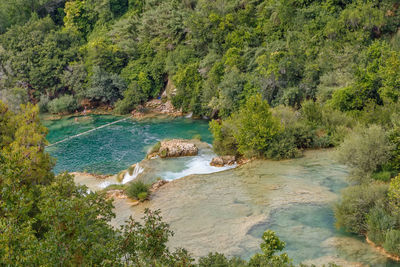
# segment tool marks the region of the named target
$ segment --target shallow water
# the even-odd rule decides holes
[[[285,250],[295,263],[324,264],[334,261],[343,266],[358,266],[358,262],[368,266],[400,266],[399,264],[387,259],[360,238],[338,231],[334,226],[333,203],[338,200],[340,190],[347,186],[346,179],[348,172],[344,166],[336,163],[332,156],[332,150],[308,151],[303,158],[284,161],[254,161],[238,168],[211,174],[222,169],[209,166],[209,162],[214,155],[209,148],[202,148],[198,156],[170,159],[154,159],[140,163],[144,170],[142,175],[148,179],[164,178],[173,181],[159,189],[152,197],[151,201],[134,207],[126,199],[119,199],[114,202],[117,218],[112,222],[116,227],[132,216],[137,219],[141,218],[144,208],[161,209],[164,218],[175,232],[169,243],[169,247],[185,247],[196,257],[207,255],[211,251],[223,252],[228,256],[239,256],[247,258],[259,251],[262,232],[271,228],[287,245]],[[58,158],[56,173],[63,170],[108,173],[116,173],[143,159],[149,146],[158,140],[166,138],[190,138],[199,133],[206,142],[212,142],[207,122],[182,119],[152,119],[139,122],[129,119],[47,148],[51,155]],[[53,143],[94,128],[121,119],[113,116],[86,116],[77,123],[71,118],[46,123],[50,130],[48,137],[49,142]],[[101,183],[106,182],[115,183],[115,176],[106,181],[87,176],[78,181],[95,190],[101,189]]]
[[[185,138],[189,139],[196,135],[201,135],[202,140],[211,144],[212,138],[208,128],[208,122],[203,120],[196,120],[181,118],[171,119],[159,119],[155,118],[138,121],[130,118],[126,120],[68,140],[62,143],[57,144],[46,149],[53,157],[57,158],[57,163],[54,170],[57,173],[64,171],[85,171],[94,173],[113,174],[125,169],[129,167],[133,163],[141,161],[145,156],[148,149],[155,143],[160,140],[167,138]],[[44,121],[45,126],[49,128],[48,140],[51,144],[117,120],[121,119],[121,117],[106,115],[91,115],[93,116],[78,117],[78,121],[75,121],[75,117],[71,117],[53,121],[48,120]]]
[[[121,224],[131,215],[137,219],[141,218],[144,208],[161,209],[164,218],[175,232],[169,243],[170,247],[185,247],[196,257],[207,255],[211,251],[218,251],[230,256],[240,256],[247,259],[260,250],[261,236],[266,229],[273,229],[281,239],[287,243],[286,251],[296,264],[302,262],[318,264],[325,264],[334,261],[343,266],[356,266],[360,263],[371,266],[400,266],[387,259],[360,238],[335,230],[332,204],[339,199],[338,192],[346,185],[347,169],[333,160],[331,151],[309,151],[304,158],[284,161],[255,161],[235,169],[211,174],[195,175],[176,180],[166,185],[154,194],[149,202],[133,207],[124,200],[115,201],[117,217],[113,222],[114,226]]]

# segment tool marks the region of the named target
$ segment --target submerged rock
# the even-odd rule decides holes
[[[171,139],[173,140],[169,140],[161,141],[160,144],[159,150],[154,152],[149,155],[148,154],[148,158],[153,158],[151,157],[159,156],[162,158],[174,157],[189,156],[194,156],[198,154],[198,147],[192,142],[186,140],[180,139]]]
[[[235,156],[221,156],[217,157],[214,157],[210,163],[211,166],[222,167],[226,165],[232,165],[234,164],[236,159]]]

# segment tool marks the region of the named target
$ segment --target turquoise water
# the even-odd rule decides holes
[[[63,171],[85,171],[93,173],[113,174],[125,169],[132,164],[140,161],[144,158],[149,147],[158,141],[167,138],[191,138],[195,135],[200,134],[204,142],[212,143],[212,137],[208,129],[208,122],[203,120],[196,120],[181,118],[156,119],[156,118],[137,121],[129,118],[128,119],[68,140],[64,142],[51,146],[46,149],[53,157],[57,158],[57,163],[54,169],[55,173],[59,173]],[[123,118],[109,115],[94,115],[83,117],[71,117],[53,121],[45,120],[44,125],[50,130],[47,139],[50,144],[63,140],[70,137]]]
[[[305,203],[301,204],[287,204],[281,199],[282,204],[270,211],[269,204],[274,202],[270,197],[279,199],[286,194],[290,195],[299,187],[306,190],[315,186],[320,186],[327,189],[326,194],[338,194],[346,185],[347,169],[333,160],[329,151],[315,151],[302,158],[286,161],[257,161],[243,166],[239,169],[186,179],[176,184],[176,189],[149,202],[155,208],[161,208],[164,214],[170,216],[171,224],[175,229],[177,243],[191,251],[202,250],[223,252],[230,256],[237,255],[247,258],[259,251],[258,245],[263,232],[268,229],[275,231],[280,238],[286,242],[285,252],[298,263],[311,259],[321,259],[321,263],[331,262],[325,257],[336,257],[352,262],[360,262],[367,266],[399,266],[400,264],[385,258],[358,237],[344,233],[336,229],[334,215],[330,204]],[[84,171],[100,173],[116,173],[143,159],[148,148],[157,141],[166,138],[191,138],[199,133],[204,141],[211,143],[212,138],[206,121],[178,118],[180,119],[150,119],[139,121],[128,119],[68,140],[47,148],[48,152],[58,160],[55,169],[56,174],[64,170],[73,171]],[[49,128],[48,140],[52,144],[103,125],[120,120],[122,117],[93,115],[85,117],[63,119],[55,121],[45,121],[45,125]],[[157,166],[155,175],[170,179],[187,175],[187,168],[199,174],[210,160],[209,154],[188,159],[154,160]],[[229,249],[233,245],[227,241],[234,232],[240,234],[241,228],[239,221],[247,216],[256,216],[271,211],[267,219],[256,224],[241,239],[239,246],[233,251]],[[116,214],[121,220],[134,214],[129,207],[117,205]],[[226,244],[226,251],[219,247],[215,248],[213,244]],[[202,229],[202,235],[198,235],[199,229]],[[253,240],[257,240],[255,247]]]

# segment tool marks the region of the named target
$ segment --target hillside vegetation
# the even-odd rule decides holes
[[[29,102],[39,105],[41,112],[69,113],[87,106],[106,106],[121,114],[128,113],[147,100],[159,97],[169,84],[168,98],[177,109],[213,119],[209,124],[214,137],[214,148],[217,153],[242,157],[259,157],[279,159],[300,156],[303,149],[312,148],[338,147],[338,159],[351,168],[350,182],[335,210],[338,226],[350,232],[365,235],[392,254],[400,255],[400,6],[396,0],[366,0],[182,0],[5,0],[0,2],[0,97],[16,115],[21,112],[19,104]],[[0,128],[9,131],[2,118]],[[4,136],[0,143],[9,141]]]

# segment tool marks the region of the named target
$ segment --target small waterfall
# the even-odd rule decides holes
[[[138,175],[144,171],[145,170],[141,167],[140,167],[139,163],[137,163],[134,170],[133,171],[132,175],[129,174],[129,172],[126,172],[122,181],[122,184],[125,184],[135,179]]]
[[[186,118],[192,118],[193,114],[193,112],[188,113],[185,117]]]

